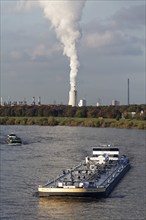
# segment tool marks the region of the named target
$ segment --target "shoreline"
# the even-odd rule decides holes
[[[68,126],[87,127],[97,127],[107,128],[105,127],[114,128],[125,128],[129,129],[133,128],[137,129],[141,129],[145,130],[146,128],[146,122],[145,120],[127,119],[123,119],[115,120],[117,119],[98,118],[86,118],[66,117],[54,117],[50,116],[52,117],[0,117],[0,125],[31,125],[50,126]]]

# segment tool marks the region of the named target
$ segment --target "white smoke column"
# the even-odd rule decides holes
[[[76,44],[78,41],[81,35],[79,23],[82,14],[82,10],[85,4],[85,0],[78,1],[68,0],[48,0],[44,1],[38,0],[40,5],[43,9],[45,17],[49,19],[51,21],[52,25],[56,31],[57,37],[63,45],[63,54],[70,58],[70,82],[71,90],[75,90],[76,84],[76,78],[78,70],[79,64],[77,53]]]

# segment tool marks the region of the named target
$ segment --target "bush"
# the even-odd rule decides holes
[[[54,126],[58,124],[57,121],[57,119],[56,121],[54,117],[49,117],[48,120],[48,125],[50,126]]]
[[[35,125],[36,124],[34,119],[32,118],[28,118],[27,123],[27,125]]]

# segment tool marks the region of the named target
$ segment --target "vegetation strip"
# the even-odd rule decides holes
[[[100,127],[123,128],[129,128],[146,129],[146,121],[139,120],[133,119],[118,119],[120,120],[113,119],[109,119],[89,118],[79,118],[61,117],[0,117],[0,124],[3,125],[33,125],[52,126],[72,126],[91,127]]]
[[[115,106],[101,106],[95,107],[97,106],[74,107],[63,105],[17,105],[11,106],[7,105],[3,106],[0,106],[0,125],[40,125],[57,126],[55,125],[64,126],[72,126],[95,127],[100,127],[131,128],[146,129],[146,105],[142,104],[142,105]]]

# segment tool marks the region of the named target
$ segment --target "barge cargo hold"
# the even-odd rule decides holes
[[[50,197],[48,198],[54,197],[92,197],[96,198],[103,197],[108,197],[112,190],[117,185],[120,180],[127,172],[130,168],[129,158],[125,155],[119,156],[119,149],[108,145],[103,147],[94,147],[92,156],[87,156],[84,161],[83,161],[75,167],[70,169],[64,170],[62,174],[53,179],[49,181],[44,185],[38,187],[37,193],[39,197]]]

